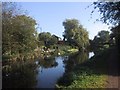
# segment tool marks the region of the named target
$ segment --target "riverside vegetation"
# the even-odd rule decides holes
[[[37,24],[35,20],[31,17],[25,14],[25,12],[21,12],[20,10],[15,3],[11,3],[5,2],[1,4],[3,4],[2,11],[2,66],[3,88],[13,88],[24,87],[31,88],[35,87],[36,83],[37,83],[36,76],[38,74],[38,70],[37,70],[39,65],[38,65],[34,62],[41,59],[40,64],[44,63],[46,66],[47,61],[44,61],[47,59],[48,61],[56,57],[57,56],[68,56],[68,58],[63,60],[65,67],[65,71],[62,77],[59,78],[57,82],[55,87],[58,88],[66,89],[73,88],[105,88],[107,83],[108,75],[109,77],[108,70],[108,63],[110,58],[109,58],[112,53],[112,51],[117,52],[116,55],[112,55],[112,57],[117,59],[119,58],[115,56],[120,54],[116,51],[119,50],[120,42],[120,12],[119,8],[120,6],[120,2],[94,2],[93,4],[95,9],[98,8],[99,12],[100,12],[102,17],[100,19],[103,23],[112,24],[111,30],[111,34],[110,32],[105,30],[101,30],[94,38],[93,40],[90,40],[88,36],[88,31],[81,25],[77,19],[67,19],[63,22],[64,30],[65,28],[63,35],[63,40],[59,37],[48,32],[44,32],[38,33],[36,27]],[[94,56],[90,58],[88,56],[88,52],[94,52]],[[53,67],[54,65],[57,66],[57,64],[53,64],[56,61],[51,61],[52,65],[51,62],[48,67]],[[16,86],[16,83],[20,83],[18,84]],[[94,10],[91,12],[94,13]]]

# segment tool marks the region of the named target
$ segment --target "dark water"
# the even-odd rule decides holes
[[[82,63],[87,60],[95,54],[92,53],[83,52],[79,53],[75,53],[68,56],[58,56],[42,59],[44,60],[39,60],[39,59],[35,61],[34,60],[30,62],[18,62],[11,65],[10,63],[10,67],[7,67],[3,68],[3,74],[2,72],[3,80],[3,88],[11,87],[14,88],[26,87],[29,88],[54,88],[56,83],[60,77],[62,77],[65,72],[70,72],[73,68],[76,65]]]

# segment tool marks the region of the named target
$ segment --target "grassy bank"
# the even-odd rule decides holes
[[[62,44],[64,45],[58,45],[58,51],[60,54],[61,55],[69,55],[69,54],[77,52],[79,50],[76,48],[74,48],[68,45]]]
[[[105,88],[106,84],[107,76],[107,68],[108,68],[107,64],[107,60],[110,54],[110,50],[108,49],[106,50],[103,52],[102,52],[99,54],[91,58],[85,62],[81,64],[75,66],[73,70],[74,71],[68,72],[67,72],[59,79],[57,84],[56,87],[59,88]]]

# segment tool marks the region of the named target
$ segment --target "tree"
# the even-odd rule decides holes
[[[35,26],[36,25],[36,21],[30,17],[23,14],[20,14],[16,12],[13,11],[18,9],[16,8],[14,3],[3,3],[3,5],[4,5],[2,9],[3,9],[2,16],[3,17],[2,22],[3,20],[2,25],[2,30],[3,28],[2,32],[3,38],[2,37],[3,54],[11,54],[9,55],[13,54],[22,53],[26,51],[27,51],[27,52],[35,49],[36,47],[36,32],[37,34]]]
[[[13,23],[14,29],[13,27],[14,32],[12,34],[13,36],[12,37],[14,42],[18,42],[18,45],[16,46],[20,45],[21,49],[22,52],[34,50],[36,48],[37,44],[36,40],[37,34],[36,27],[35,29],[36,21],[34,19],[28,16],[24,15],[20,15],[13,18]],[[20,52],[20,49],[19,50]]]
[[[17,14],[13,11],[17,11],[16,8],[16,7],[15,3],[11,3],[5,2],[3,3],[2,4],[2,52],[3,54],[7,53],[11,53],[11,36],[12,30],[11,32],[12,24],[11,26],[12,22],[12,19],[11,18]]]
[[[111,30],[112,32],[112,36],[111,34],[112,38],[113,38],[117,39],[114,41],[116,41],[116,45],[117,45],[119,49],[120,43],[120,1],[117,2],[95,2],[93,3],[95,10],[97,8],[102,16],[100,19],[103,23],[112,24],[113,26]]]
[[[79,24],[79,21],[75,19],[66,19],[63,23],[63,25],[65,29],[64,34],[63,33],[64,40],[65,40],[71,45],[78,46],[79,50],[80,49],[86,48],[89,44],[88,31],[87,33],[86,28],[85,30],[81,24]]]
[[[118,48],[120,48],[120,25],[117,26],[112,28],[111,31],[112,31],[111,38],[114,38],[111,40],[113,40],[113,42],[115,37],[115,41]]]
[[[39,41],[44,41],[44,45],[47,46],[48,46],[48,43],[50,42],[48,42],[51,37],[51,34],[48,32],[43,32],[39,34]]]
[[[92,42],[91,40],[91,46],[94,52],[97,53],[102,51],[109,47],[110,43],[110,36],[109,31],[101,30],[103,31],[98,32],[98,33],[94,38]]]
[[[50,45],[53,45],[58,43],[59,36],[58,38],[56,35],[52,35],[49,41]]]
[[[39,40],[40,42],[43,41],[45,46],[48,47],[50,47],[52,45],[58,44],[57,43],[59,39],[59,37],[55,35],[51,35],[51,33],[47,32],[43,32],[39,34]]]
[[[114,24],[112,25],[116,26],[120,24],[120,1],[118,2],[103,2],[97,1],[99,2],[94,2],[93,4],[95,9],[99,8],[98,9],[99,11],[102,16],[102,17],[99,19],[105,23],[110,24]]]
[[[98,32],[98,37],[101,39],[102,43],[108,43],[110,39],[109,31],[101,30],[103,31]]]

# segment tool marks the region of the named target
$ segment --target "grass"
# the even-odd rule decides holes
[[[89,69],[89,71],[86,70],[84,69],[85,71],[82,71],[81,73],[74,74],[72,78],[74,79],[72,83],[70,85],[66,86],[60,85],[56,87],[60,88],[104,88],[105,87],[106,75],[97,75],[92,73],[93,71]],[[86,71],[87,71],[88,72],[84,72]]]
[[[78,51],[78,49],[74,48],[70,47],[72,46],[67,45],[63,44],[65,45],[58,45],[59,53],[61,53],[61,55],[68,55],[72,53],[74,53]]]
[[[67,89],[68,88],[105,88],[107,81],[106,83],[107,77],[107,60],[109,56],[110,52],[110,50],[108,49],[106,50],[103,52],[102,52],[99,54],[91,58],[85,62],[74,67],[73,71],[68,73],[67,71],[60,79],[59,79],[57,84],[56,87],[59,88]],[[71,75],[68,74],[72,73],[71,74]]]

